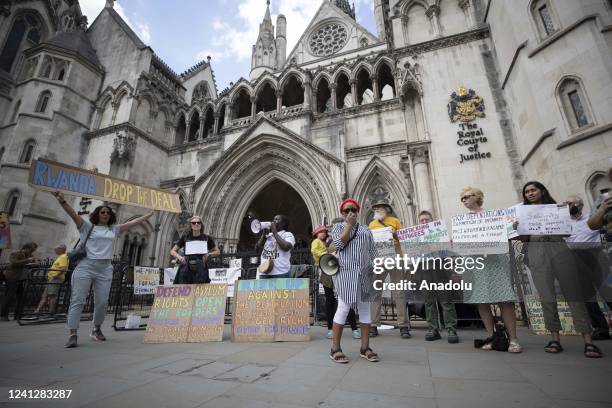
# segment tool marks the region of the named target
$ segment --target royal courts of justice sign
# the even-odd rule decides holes
[[[44,159],[37,159],[31,163],[29,178],[29,184],[35,188],[52,192],[59,191],[66,194],[122,204],[125,204],[157,210],[175,213],[180,213],[181,209],[178,195],[155,189],[75,167]]]

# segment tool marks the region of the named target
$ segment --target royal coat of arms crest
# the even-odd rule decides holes
[[[447,106],[450,120],[454,123],[458,120],[462,122],[469,122],[478,117],[485,117],[484,108],[484,101],[480,96],[476,95],[475,91],[471,89],[467,90],[464,86],[459,86],[456,92],[453,92],[450,97],[450,100]]]

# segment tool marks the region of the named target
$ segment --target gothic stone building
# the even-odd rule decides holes
[[[130,257],[132,264],[166,265],[171,244],[185,228],[189,213],[203,216],[206,231],[228,250],[250,249],[254,238],[248,229],[250,217],[269,219],[276,213],[287,213],[299,243],[306,244],[313,225],[329,221],[338,215],[338,203],[348,194],[363,203],[362,222],[367,222],[369,203],[375,195],[386,195],[405,225],[414,224],[417,212],[425,208],[443,219],[464,211],[457,196],[466,185],[482,188],[487,209],[517,204],[522,183],[530,178],[544,182],[558,200],[569,194],[581,194],[589,205],[607,184],[604,174],[612,163],[612,8],[610,0],[529,0],[497,1],[475,0],[373,0],[378,33],[371,33],[355,21],[355,13],[346,0],[325,0],[295,46],[287,51],[286,18],[280,14],[274,23],[262,0],[263,21],[253,47],[251,72],[219,93],[209,58],[179,75],[147,47],[113,9],[112,0],[87,28],[76,0],[2,0],[0,6],[0,203],[9,214],[14,246],[33,239],[42,245],[40,255],[50,255],[54,244],[75,242],[75,228],[47,193],[37,191],[26,185],[30,159],[44,157],[180,194],[183,214],[158,213],[149,223],[121,236],[115,253]],[[142,213],[143,209],[116,205],[121,223]],[[97,204],[76,198],[72,204],[87,211]]]

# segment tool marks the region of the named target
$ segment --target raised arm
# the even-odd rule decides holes
[[[604,224],[604,216],[608,210],[612,209],[612,197],[607,197],[599,206],[595,212],[590,216],[587,222],[588,225],[591,230],[598,230],[602,228]]]
[[[119,224],[118,227],[119,231],[122,232],[127,230],[135,226],[144,222],[150,218],[155,212],[155,210],[150,210],[148,213],[142,216],[135,219],[122,224]]]
[[[56,191],[51,194],[56,197],[61,206],[64,210],[76,224],[77,228],[81,227],[84,221],[82,217],[78,215],[74,209],[70,206],[59,191]]]

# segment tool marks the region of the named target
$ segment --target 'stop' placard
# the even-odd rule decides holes
[[[180,213],[181,209],[178,195],[121,180],[102,174],[96,173],[45,159],[32,160],[28,182],[32,187],[47,191],[58,191],[71,195],[130,205],[174,213]]]

